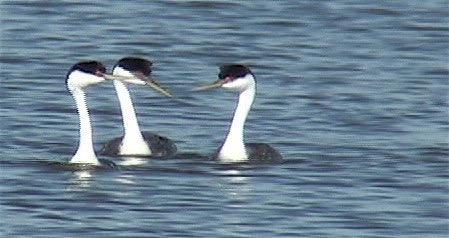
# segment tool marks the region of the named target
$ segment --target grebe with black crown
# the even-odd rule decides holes
[[[167,96],[172,97],[171,93],[157,84],[151,77],[151,69],[152,63],[146,59],[135,57],[126,57],[119,60],[113,68],[113,75],[120,77],[129,77],[130,81],[124,81],[114,80],[113,82],[119,101],[121,109],[124,131],[123,136],[115,138],[106,143],[99,154],[114,156],[167,156],[175,154],[177,150],[175,143],[166,137],[161,136],[150,132],[141,132],[131,97],[128,89],[124,82],[139,84],[146,84],[158,91]],[[140,80],[130,80],[135,76]]]
[[[79,117],[79,144],[76,152],[69,162],[75,164],[90,165],[101,166],[100,160],[97,157],[93,147],[92,131],[90,118],[86,100],[86,96],[84,90],[88,86],[100,83],[108,79],[107,78],[106,69],[102,63],[95,61],[83,61],[72,66],[68,72],[66,78],[66,85],[68,90],[74,99],[77,109]]]
[[[220,67],[219,80],[207,85],[197,88],[196,91],[207,90],[220,87],[239,92],[239,97],[232,122],[230,126],[229,131],[222,145],[214,156],[221,161],[226,163],[255,162],[267,163],[278,162],[282,160],[281,154],[268,144],[262,143],[244,143],[244,139],[243,135],[245,122],[255,97],[256,87],[256,83],[255,76],[247,66],[238,64],[225,64]]]

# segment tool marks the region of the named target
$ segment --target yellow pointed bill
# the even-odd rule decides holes
[[[161,86],[154,80],[150,78],[145,77],[143,78],[136,76],[124,76],[108,74],[104,74],[104,78],[107,80],[117,80],[122,81],[128,83],[134,84],[147,85],[166,96],[170,97],[174,97],[172,93],[167,89]]]
[[[168,97],[174,97],[172,93],[167,89],[159,85],[155,80],[151,79],[145,79],[144,81],[146,85],[150,86],[151,87],[157,91],[163,94]]]
[[[221,80],[218,80],[209,84],[207,84],[203,86],[198,87],[193,89],[193,91],[204,91],[217,88],[221,87],[225,82],[226,81],[219,79]]]

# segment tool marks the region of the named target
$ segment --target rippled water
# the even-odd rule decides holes
[[[449,231],[449,148],[449,61],[449,12],[445,1],[305,1],[66,1],[0,1],[1,36],[0,77],[1,82],[0,233],[2,237],[368,237],[445,237]],[[119,58],[131,55],[143,56],[154,61],[154,77],[181,98],[190,102],[189,106],[169,100],[146,88],[131,86],[141,127],[170,137],[177,143],[180,154],[171,160],[141,160],[129,158],[108,158],[121,165],[118,169],[74,171],[54,165],[70,159],[78,143],[78,120],[73,101],[64,85],[66,72],[72,64],[84,59],[98,59],[111,68]],[[238,62],[250,65],[258,78],[257,98],[246,126],[247,142],[268,142],[282,152],[285,163],[259,166],[221,165],[206,158],[224,139],[237,95],[223,91],[192,93],[190,89],[216,79],[219,63]],[[87,93],[94,126],[95,145],[98,149],[108,140],[121,134],[120,113],[112,85],[105,84],[89,88]]]

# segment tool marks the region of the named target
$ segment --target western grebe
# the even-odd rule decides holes
[[[94,61],[83,61],[85,62],[80,62],[72,66],[68,72],[66,79],[67,90],[70,92],[75,101],[79,117],[79,145],[75,155],[71,158],[70,163],[96,165],[100,165],[100,161],[98,160],[93,147],[92,132],[91,124],[85,95],[84,88],[102,82],[106,80],[106,68],[100,62]]]
[[[198,91],[206,90],[220,87],[239,92],[239,98],[230,128],[225,140],[222,145],[218,150],[215,157],[221,161],[226,163],[247,162],[274,162],[282,160],[281,154],[268,144],[262,143],[244,143],[244,139],[243,135],[244,131],[244,125],[255,96],[256,86],[255,76],[247,66],[236,64],[225,64],[220,67],[219,80],[212,83],[196,89]]]
[[[114,156],[120,155],[125,156],[162,156],[173,155],[177,150],[176,145],[168,138],[149,132],[141,132],[131,97],[127,87],[124,82],[115,79],[113,82],[119,101],[122,115],[124,132],[123,136],[115,138],[106,143],[99,154]],[[113,68],[113,75],[120,77],[136,77],[141,80],[130,80],[126,82],[137,84],[146,84],[167,96],[173,97],[168,91],[157,84],[151,77],[151,62],[145,59],[134,57],[127,57],[119,60]]]

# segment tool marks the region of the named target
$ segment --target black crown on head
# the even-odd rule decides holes
[[[85,61],[79,62],[71,67],[67,73],[65,82],[66,84],[70,74],[75,71],[80,71],[85,73],[94,75],[98,75],[98,73],[106,73],[106,67],[101,63],[97,61],[89,60],[91,61]]]
[[[131,72],[137,72],[141,73],[146,76],[148,76],[151,74],[152,70],[151,71],[152,62],[148,60],[142,58],[136,57],[127,57],[120,59],[114,67],[120,67]]]
[[[224,64],[220,66],[220,71],[218,75],[219,79],[224,79],[228,77],[234,78],[238,78],[246,76],[248,74],[253,74],[249,68],[249,67],[246,66],[241,64]]]

